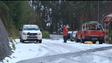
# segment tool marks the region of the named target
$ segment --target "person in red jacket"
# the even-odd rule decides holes
[[[66,43],[67,39],[67,33],[68,31],[65,25],[63,25],[63,35],[64,43]]]

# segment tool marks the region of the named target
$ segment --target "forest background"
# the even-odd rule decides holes
[[[35,24],[39,26],[39,27],[45,31],[48,31],[50,33],[57,32],[55,33],[60,33],[62,30],[62,26],[67,24],[71,27],[70,28],[69,30],[73,31],[79,29],[80,29],[81,25],[86,22],[91,21],[97,21],[101,23],[102,19],[107,15],[112,12],[111,5],[112,7],[112,1],[61,1],[63,0],[55,1],[47,1],[31,0],[28,0],[24,1],[0,1],[0,18],[3,22],[6,28],[9,32],[11,36],[18,36],[19,34],[19,28],[20,28],[25,24]]]

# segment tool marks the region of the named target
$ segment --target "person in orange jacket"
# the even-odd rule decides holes
[[[66,43],[67,39],[67,33],[68,31],[65,25],[63,25],[63,35],[64,43]]]

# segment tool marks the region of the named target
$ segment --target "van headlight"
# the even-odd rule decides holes
[[[23,35],[28,35],[28,33],[23,33]]]
[[[41,35],[41,33],[37,33],[37,35]]]

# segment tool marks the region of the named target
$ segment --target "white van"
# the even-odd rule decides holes
[[[35,41],[41,43],[42,43],[42,34],[38,26],[39,25],[23,25],[23,27],[19,29],[20,31],[20,42],[29,41]]]

